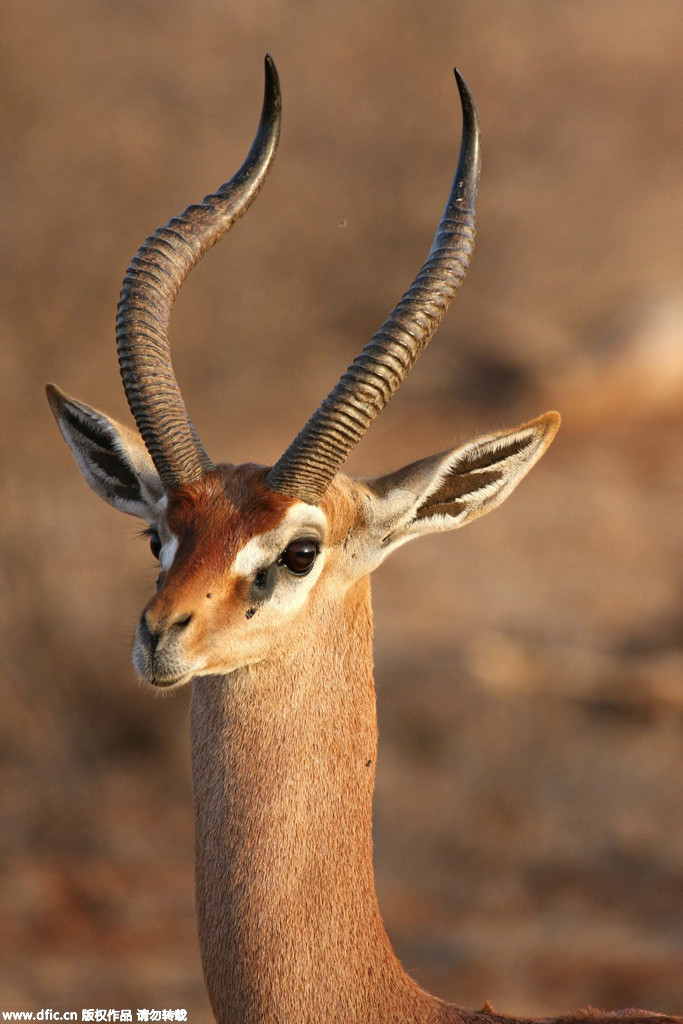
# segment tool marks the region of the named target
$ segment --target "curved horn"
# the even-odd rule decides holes
[[[272,58],[265,58],[265,93],[258,131],[245,162],[233,178],[198,205],[194,205],[149,237],[133,259],[124,280],[117,316],[117,339],[120,369],[126,396],[141,435],[165,487],[194,480],[213,467],[188,416],[172,367],[168,337],[169,316],[176,294],[188,273],[205,252],[220,239],[246,211],[262,187],[274,158],[279,138],[281,115],[281,100],[278,75]]]
[[[317,503],[349,453],[398,388],[440,324],[467,271],[474,245],[474,208],[480,168],[480,125],[474,99],[464,78],[455,70],[463,114],[462,140],[458,165],[447,203],[426,260],[412,286],[269,473],[267,480],[269,488],[313,504]]]

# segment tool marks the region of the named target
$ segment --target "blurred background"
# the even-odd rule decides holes
[[[194,1024],[211,1021],[196,947],[186,691],[160,701],[136,683],[129,656],[133,625],[156,577],[153,560],[137,526],[92,496],[51,420],[42,385],[48,381],[129,423],[117,368],[112,324],[127,261],[148,233],[233,174],[249,148],[261,106],[264,53],[277,60],[284,93],[283,136],[272,178],[247,217],[193,274],[179,297],[172,324],[175,364],[187,406],[215,460],[273,462],[410,283],[429,246],[457,160],[461,117],[451,67],[457,62],[477,95],[485,134],[477,249],[468,282],[432,345],[348,463],[352,474],[374,476],[465,439],[559,407],[564,425],[548,455],[503,508],[466,530],[407,545],[377,573],[374,585],[380,744],[375,820],[377,886],[387,928],[405,966],[425,988],[463,1005],[530,1014],[560,1013],[585,1004],[683,1011],[683,653],[681,648],[683,313],[680,179],[683,16],[679,0],[371,2],[165,0],[31,1],[0,12],[1,213],[2,571],[0,714],[0,1009],[186,1007]]]

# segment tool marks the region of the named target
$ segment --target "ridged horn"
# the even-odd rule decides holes
[[[457,169],[446,205],[425,263],[408,291],[269,473],[267,480],[271,489],[313,504],[318,502],[348,455],[400,385],[438,327],[467,272],[474,244],[474,208],[480,169],[480,125],[474,98],[464,79],[455,68],[463,115],[462,141]]]
[[[265,60],[265,92],[260,122],[253,144],[245,161],[233,178],[197,205],[193,205],[149,237],[132,260],[123,283],[117,318],[117,340],[120,370],[127,399],[140,432],[165,488],[197,479],[212,465],[188,416],[172,367],[168,335],[169,318],[175,297],[187,274],[207,250],[216,243],[247,210],[263,186],[276,152],[281,124],[281,99],[278,75],[273,61],[268,55]]]

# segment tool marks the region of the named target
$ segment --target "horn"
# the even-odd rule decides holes
[[[118,307],[117,338],[120,370],[127,399],[139,430],[165,488],[196,479],[213,466],[188,416],[172,367],[168,335],[169,318],[175,297],[185,277],[205,252],[219,240],[246,211],[262,188],[274,158],[279,138],[281,118],[281,99],[278,75],[273,61],[268,55],[265,60],[265,92],[260,122],[253,144],[245,161],[233,178],[197,205],[192,206],[148,238],[133,259],[125,277]]]
[[[266,481],[271,489],[313,504],[318,502],[348,455],[400,385],[438,327],[467,272],[474,244],[474,208],[480,169],[480,125],[474,98],[464,79],[455,68],[463,115],[462,141],[457,169],[446,205],[426,260],[412,286],[269,473]]]

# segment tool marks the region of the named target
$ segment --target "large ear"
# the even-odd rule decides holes
[[[72,451],[87,482],[95,492],[109,504],[122,511],[139,517],[151,523],[158,518],[158,503],[164,494],[161,481],[141,438],[136,433],[94,409],[69,397],[54,385],[47,385],[46,393],[61,433]]]
[[[370,492],[368,515],[372,532],[386,554],[395,547],[422,534],[460,527],[497,507],[512,491],[545,451],[555,436],[561,417],[555,412],[548,413],[514,429],[484,436],[455,449],[421,460],[387,476],[365,483]]]

